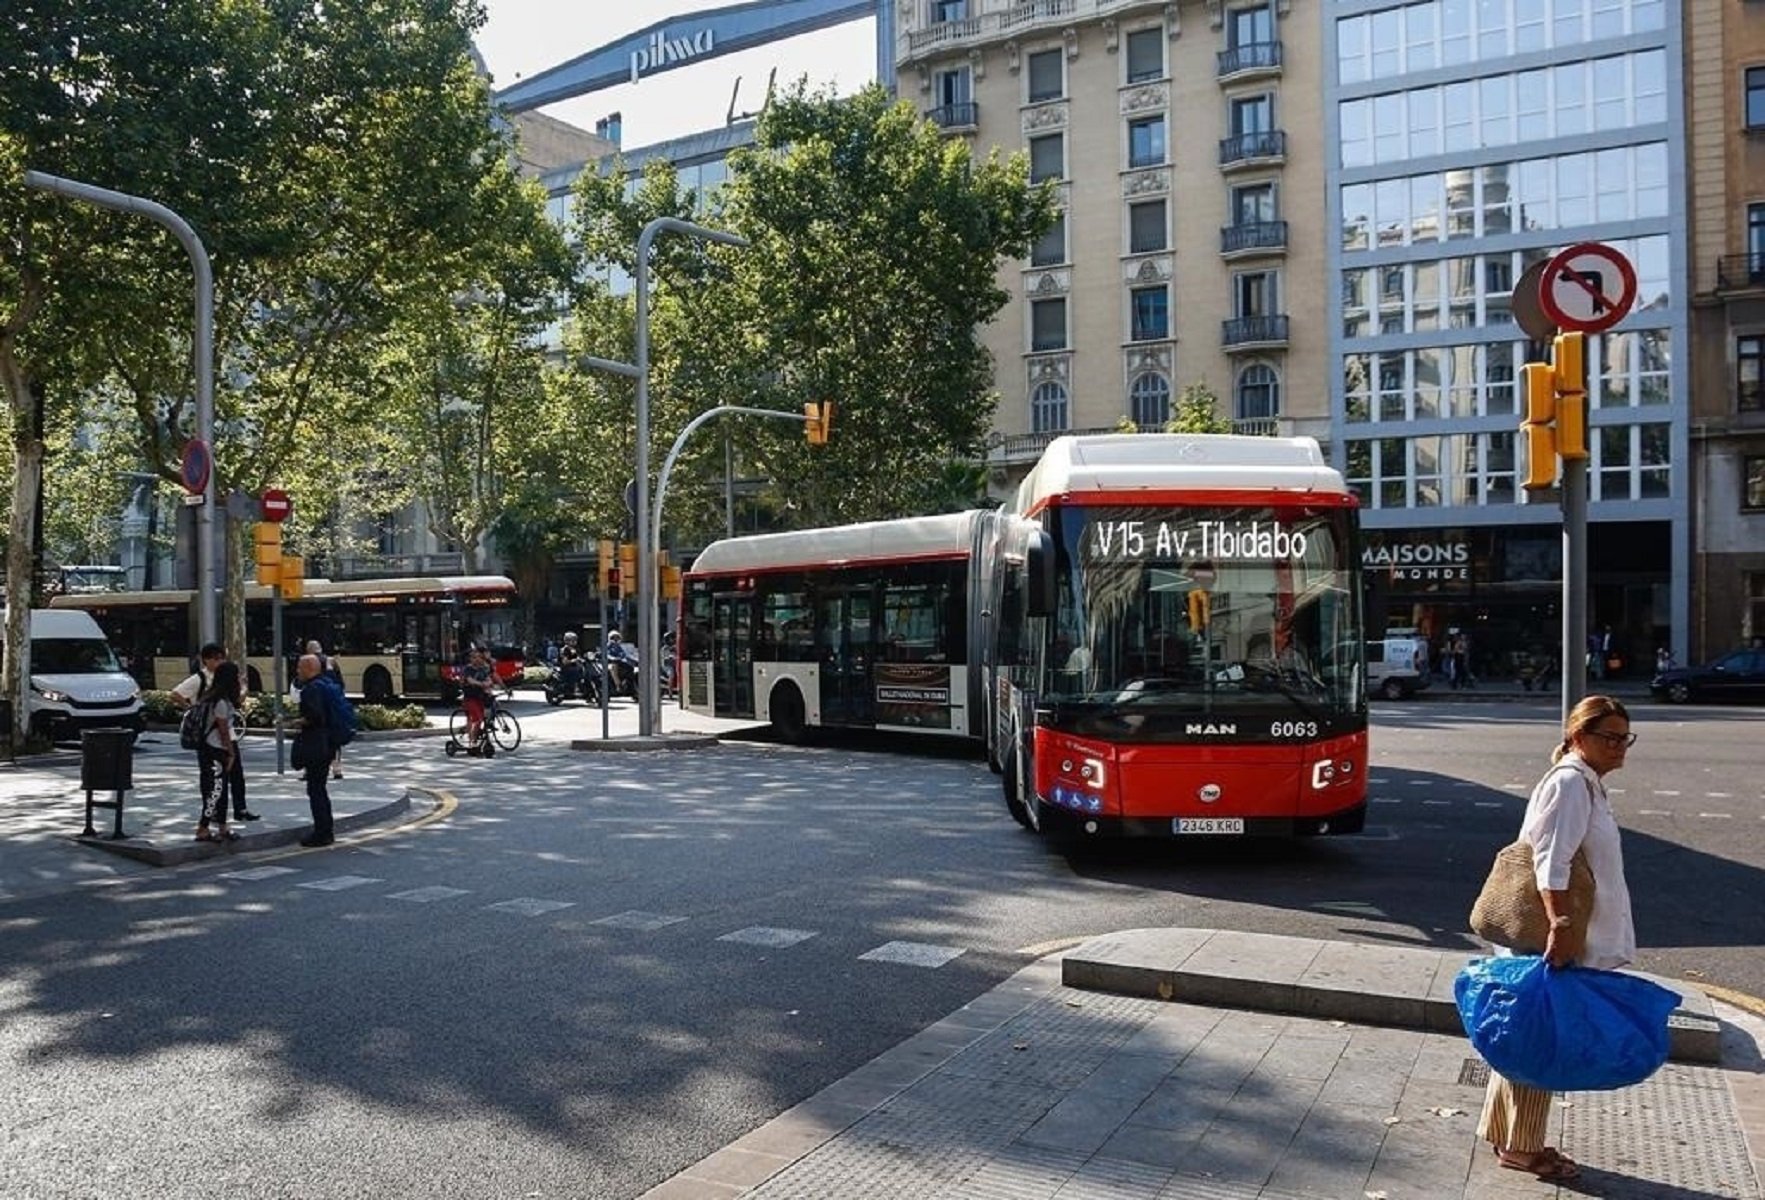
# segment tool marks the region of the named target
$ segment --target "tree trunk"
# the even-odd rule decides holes
[[[250,536],[251,523],[232,519],[223,506],[216,515],[221,522],[220,542],[223,549],[221,613],[221,642],[226,647],[229,658],[240,665],[242,671],[248,671],[246,627],[245,581],[241,565],[245,548],[245,538]],[[225,493],[217,480],[215,491],[217,498]]]
[[[22,744],[29,731],[29,651],[30,599],[34,593],[35,525],[34,518],[42,484],[44,442],[36,421],[36,412],[29,374],[17,359],[11,330],[0,331],[0,374],[13,415],[14,474],[9,540],[6,565],[6,595],[13,600],[6,609],[3,693],[13,701],[11,740],[16,747]]]

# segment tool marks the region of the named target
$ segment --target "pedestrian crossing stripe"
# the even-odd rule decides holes
[[[774,948],[784,948],[818,936],[815,931],[756,926],[734,931],[720,936],[717,940]]]
[[[350,875],[343,875],[327,879],[304,882],[296,885],[298,887],[322,891],[340,891],[369,884],[385,882],[381,878]]]
[[[576,906],[575,902],[571,902],[531,898],[517,898],[489,904],[484,907],[490,910],[508,912],[527,917],[540,916]]]
[[[862,961],[886,962],[926,968],[938,968],[966,952],[963,948],[898,941],[892,941],[857,956]]]
[[[230,878],[245,881],[256,881],[275,877],[280,875],[298,873],[298,868],[270,865],[223,873],[220,878]]]
[[[386,898],[417,903],[429,903],[468,894],[467,890],[441,886],[430,886],[391,894]]]

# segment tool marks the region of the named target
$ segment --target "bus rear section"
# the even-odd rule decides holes
[[[1277,486],[1282,470],[1247,470],[1241,487],[1174,488],[1150,465],[1136,487],[1123,482],[1141,477],[1120,470],[1102,487],[1079,487],[1072,479],[1009,522],[999,574],[1000,641],[995,759],[1003,766],[1007,803],[1019,821],[1038,831],[1085,836],[1280,836],[1355,833],[1365,825],[1367,714],[1354,501],[1344,488]],[[1013,538],[1040,552],[1008,552]]]
[[[786,740],[800,740],[812,728],[862,728],[966,738],[979,737],[980,681],[974,670],[975,600],[969,582],[975,546],[989,514],[973,512],[729,539],[709,545],[683,578],[681,706],[702,715],[770,722]]]

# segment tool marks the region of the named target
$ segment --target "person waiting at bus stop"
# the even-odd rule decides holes
[[[198,668],[171,690],[172,703],[181,709],[188,709],[199,701],[210,685],[219,666],[226,661],[226,651],[219,644],[211,642],[204,645],[199,652]],[[235,739],[231,758],[226,760],[227,774],[224,787],[231,801],[234,820],[255,821],[261,817],[247,808],[243,762]],[[218,758],[199,752],[199,794],[206,798],[215,786],[214,772]]]

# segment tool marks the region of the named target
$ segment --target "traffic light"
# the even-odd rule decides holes
[[[304,556],[283,555],[281,559],[278,585],[284,600],[296,600],[302,598],[304,586]]]
[[[656,555],[657,563],[657,593],[662,602],[681,599],[681,570],[671,565],[667,551],[658,550]]]
[[[256,575],[257,582],[262,585],[273,586],[278,585],[280,568],[283,561],[280,523],[267,521],[257,522],[254,528]]]
[[[811,445],[824,445],[828,442],[835,404],[831,401],[804,403],[806,422],[805,428],[807,439]]]
[[[1555,485],[1557,473],[1557,432],[1555,427],[1557,400],[1553,367],[1544,363],[1530,363],[1522,367],[1522,387],[1525,406],[1524,422],[1521,427],[1525,435],[1527,454],[1526,476],[1522,486],[1529,490],[1547,489]]]
[[[1187,606],[1189,623],[1192,629],[1199,631],[1207,629],[1211,619],[1211,596],[1206,590],[1195,589],[1187,592]]]
[[[1552,361],[1554,386],[1557,396],[1556,425],[1557,454],[1563,460],[1588,458],[1586,429],[1585,362],[1585,333],[1570,332],[1557,335],[1553,341]]]
[[[603,595],[610,594],[616,582],[614,542],[610,539],[599,539],[597,545],[597,574],[599,590]]]
[[[628,589],[635,596],[638,582],[637,561],[637,547],[635,543],[622,543],[617,546],[618,569],[612,590],[609,594],[610,598],[617,598]]]

